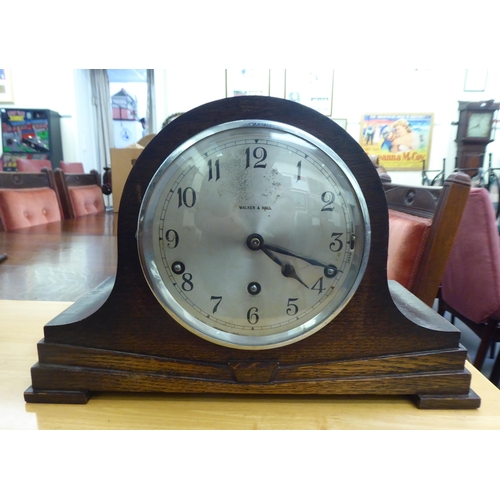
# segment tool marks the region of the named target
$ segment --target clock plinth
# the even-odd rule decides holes
[[[109,279],[95,292],[81,299],[45,327],[45,338],[38,344],[39,362],[32,369],[32,385],[25,394],[26,401],[32,403],[86,403],[93,392],[198,393],[253,395],[396,395],[413,397],[418,408],[426,409],[457,409],[478,408],[481,400],[470,389],[471,374],[464,368],[467,351],[458,343],[459,331],[396,282],[389,282],[389,295],[393,300],[384,308],[384,300],[375,300],[372,305],[378,313],[370,326],[365,315],[357,313],[358,308],[366,306],[369,300],[361,289],[361,303],[350,305],[335,319],[335,324],[296,344],[267,351],[241,351],[211,344],[204,350],[205,341],[193,335],[187,336],[173,319],[165,332],[163,314],[155,314],[156,301],[151,301],[152,315],[141,319],[141,331],[151,333],[150,338],[141,345],[136,336],[137,320],[133,312],[123,313],[120,324],[110,329],[92,313],[99,307],[98,313],[106,315],[115,310],[113,295],[118,295],[117,301],[126,300]]]
[[[478,408],[481,400],[470,390],[471,375],[465,368],[466,351],[459,343],[460,331],[395,282],[387,282],[388,213],[384,192],[376,170],[355,140],[328,118],[308,108],[281,99],[254,97],[240,97],[210,103],[183,115],[156,136],[137,160],[123,192],[118,224],[118,265],[116,277],[108,280],[45,326],[43,339],[38,345],[39,362],[32,368],[32,386],[25,394],[25,401],[39,403],[85,403],[93,392],[200,393],[247,395],[395,395],[413,397],[419,408]],[[141,204],[151,179],[167,157],[182,144],[203,130],[237,120],[271,120],[296,127],[319,139],[335,152],[348,167],[359,185],[369,213],[371,244],[366,268],[358,287],[343,309],[319,330],[292,343],[271,348],[236,348],[210,341],[192,333],[166,312],[152,292],[144,275],[137,247],[136,234]],[[303,294],[310,293],[313,282],[304,287],[282,266],[284,285]],[[181,186],[179,193],[179,208],[194,204],[194,197]],[[327,207],[332,198],[322,189],[317,193],[323,207]],[[277,261],[260,255],[270,270],[278,269]],[[177,246],[177,240],[171,232],[168,239],[171,246]],[[297,303],[294,296],[286,305],[292,310]],[[264,153],[259,150],[254,158],[261,163]],[[325,266],[325,281],[329,273],[335,266]],[[277,254],[282,261],[293,257]],[[249,312],[248,320],[251,325],[255,318]],[[214,179],[218,172],[212,162]],[[333,250],[337,249],[336,240],[332,240]],[[322,293],[321,286],[314,293]]]

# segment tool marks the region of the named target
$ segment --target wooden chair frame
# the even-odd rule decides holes
[[[62,169],[58,168],[54,170],[55,184],[60,198],[62,209],[62,214],[65,219],[70,219],[75,218],[75,214],[68,189],[68,187],[77,186],[89,186],[96,185],[101,187],[100,176],[96,170],[91,170],[90,173],[80,174],[71,174],[65,173]]]
[[[410,291],[425,303],[431,307],[437,297],[441,281],[451,249],[468,197],[471,185],[470,178],[464,173],[458,172],[450,175],[446,180],[443,187],[408,186],[389,183],[383,183],[389,210],[393,210],[428,219],[433,219],[415,279]]]

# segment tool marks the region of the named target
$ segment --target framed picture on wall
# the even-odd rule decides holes
[[[329,69],[325,70],[293,70],[287,69],[285,72],[285,98],[291,100],[295,101],[310,107],[328,116],[332,116],[333,82],[333,70]]]
[[[226,97],[240,96],[245,95],[253,95],[270,96],[270,70],[268,69],[261,70],[257,69],[238,69],[236,70],[226,69]]]
[[[402,114],[380,113],[378,114],[364,114],[361,119],[360,136],[359,143],[368,155],[376,155],[379,159],[379,164],[388,170],[420,170],[424,167],[428,168],[429,163],[433,122],[433,113],[408,113]]]
[[[14,103],[12,83],[11,70],[7,69],[0,69],[0,103]]]

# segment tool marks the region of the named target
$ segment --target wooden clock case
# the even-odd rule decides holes
[[[457,146],[457,155],[456,166],[457,170],[466,172],[470,177],[474,177],[483,166],[487,145],[494,140],[492,132],[495,123],[494,118],[497,110],[500,109],[500,103],[492,101],[469,102],[467,101],[459,101],[459,117],[456,140]],[[491,115],[490,129],[487,137],[469,137],[467,132],[470,118],[473,113],[483,113]]]
[[[465,369],[466,350],[459,344],[460,332],[453,326],[398,284],[387,280],[388,218],[386,199],[379,177],[371,161],[354,139],[330,119],[309,108],[287,100],[267,97],[250,96],[224,99],[204,105],[180,116],[160,132],[142,152],[127,180],[120,205],[118,225],[118,262],[116,275],[79,300],[44,327],[44,338],[38,344],[39,362],[32,367],[32,385],[25,393],[25,401],[37,403],[86,403],[94,391],[251,394],[267,395],[397,395],[414,397],[418,408],[477,408],[481,401],[470,389],[471,374]],[[242,119],[271,120],[289,124],[311,133],[333,149],[351,169],[363,191],[369,211],[372,241],[367,269],[357,291],[343,311],[320,331],[301,341],[282,347],[266,350],[240,350],[217,345],[188,332],[168,315],[152,294],[142,273],[137,251],[136,232],[140,204],[149,182],[166,157],[178,146],[199,132],[218,124]]]

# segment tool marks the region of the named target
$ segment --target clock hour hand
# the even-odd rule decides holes
[[[293,265],[286,263],[282,262],[277,256],[270,251],[263,247],[259,248],[270,258],[281,267],[282,275],[288,278],[292,278],[298,281],[307,288],[309,288],[300,278],[297,274]]]
[[[300,259],[312,265],[324,268],[324,273],[326,277],[333,278],[339,272],[336,266],[330,264],[326,265],[314,259],[301,256],[280,247],[275,245],[270,244],[262,243],[262,249],[270,250],[274,252],[293,257]]]

